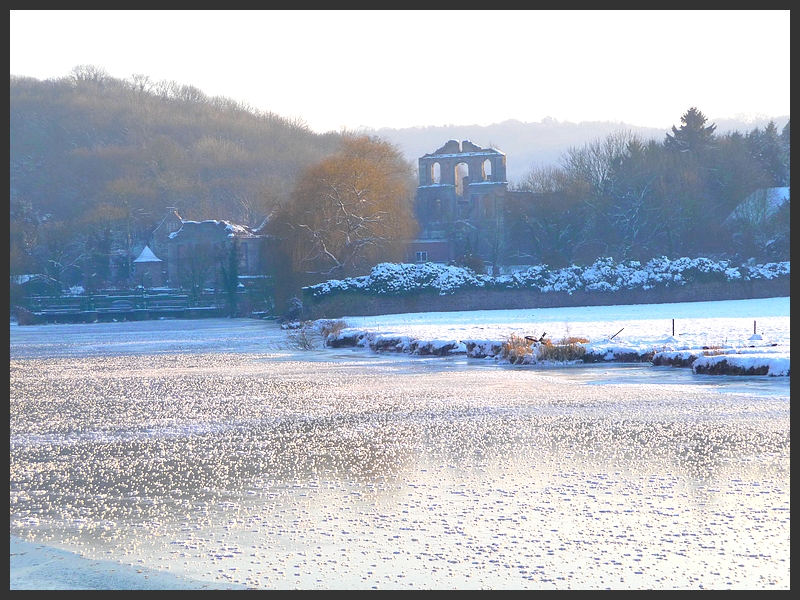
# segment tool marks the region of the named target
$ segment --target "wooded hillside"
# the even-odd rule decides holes
[[[209,97],[195,87],[138,75],[122,80],[111,77],[101,68],[82,64],[62,78],[47,80],[12,76],[10,82],[10,275],[45,273],[58,284],[77,285],[87,278],[129,285],[131,253],[142,248],[170,206],[186,220],[222,219],[256,228],[271,218],[267,233],[282,231],[286,258],[275,271],[324,274],[334,268],[367,271],[376,260],[387,260],[389,245],[398,245],[416,228],[410,205],[416,184],[415,167],[408,169],[397,148],[392,149],[392,172],[402,173],[403,183],[384,196],[395,204],[373,201],[374,212],[352,211],[339,184],[358,174],[346,156],[348,132],[317,134],[302,123],[223,97]],[[769,122],[762,128],[724,133],[693,106],[658,140],[624,129],[578,145],[565,140],[556,165],[534,166],[512,185],[505,206],[493,223],[497,230],[478,231],[454,212],[448,236],[465,245],[479,234],[497,239],[494,256],[474,256],[478,264],[590,264],[599,256],[646,261],[654,257],[705,256],[789,260],[790,127]],[[370,185],[349,186],[347,192],[364,208],[363,196],[391,180],[386,162],[365,180]],[[786,201],[779,205],[751,196],[768,188],[786,189]],[[444,128],[421,131],[435,137],[419,156],[443,143]],[[358,135],[360,148],[383,148],[385,139]],[[323,202],[333,193],[338,196],[327,218],[321,218]],[[753,206],[734,220],[729,216],[750,196]],[[372,244],[381,251],[356,254],[352,249]],[[403,214],[403,222],[389,225],[387,218]],[[366,221],[380,223],[378,229],[362,227]],[[336,168],[323,164],[334,157]],[[375,150],[367,163],[380,158]]]
[[[290,192],[297,174],[332,153],[340,146],[339,133],[316,134],[303,124],[221,97],[209,97],[194,87],[137,75],[125,80],[109,77],[102,68],[83,66],[74,68],[67,77],[48,81],[12,76],[10,82],[10,186],[11,274],[36,272],[44,261],[68,261],[88,247],[106,255],[144,243],[169,206],[177,207],[184,219],[223,219],[258,227]]]

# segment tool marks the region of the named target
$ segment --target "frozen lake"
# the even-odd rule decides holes
[[[15,537],[78,553],[105,569],[127,566],[169,572],[187,589],[213,585],[258,588],[529,588],[533,589],[646,588],[790,588],[790,378],[693,376],[688,369],[608,365],[556,368],[504,367],[458,356],[439,358],[375,355],[362,350],[298,350],[287,332],[264,320],[219,320],[10,327],[10,534]],[[26,587],[12,575],[12,587]]]

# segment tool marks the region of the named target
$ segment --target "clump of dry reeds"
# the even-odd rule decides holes
[[[588,339],[569,335],[556,341],[534,335],[530,336],[522,336],[512,333],[502,344],[499,357],[512,364],[533,364],[544,361],[551,362],[568,362],[582,359],[586,351],[584,344],[589,343]]]
[[[330,336],[337,336],[341,331],[347,327],[347,323],[342,320],[325,320],[320,322],[320,332],[323,338],[326,339]]]
[[[535,361],[536,357],[533,352],[533,348],[534,340],[512,333],[502,344],[500,354],[501,358],[513,364],[527,364]]]
[[[312,322],[306,321],[301,323],[299,327],[293,327],[289,330],[288,337],[291,344],[295,349],[304,350],[313,350],[318,346],[315,333]]]
[[[583,344],[588,343],[588,339],[574,336],[570,336],[555,341],[545,340],[538,345],[538,359],[542,361],[563,362],[568,362],[582,359],[585,354],[586,350]]]

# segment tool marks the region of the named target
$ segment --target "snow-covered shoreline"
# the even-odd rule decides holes
[[[403,314],[372,317],[360,316],[342,317],[344,327],[326,335],[325,344],[332,347],[352,346],[417,355],[469,354],[469,348],[480,345],[485,351],[472,355],[500,361],[490,348],[497,348],[511,335],[539,337],[543,335],[554,341],[572,336],[588,339],[583,345],[592,362],[631,361],[634,356],[640,361],[691,367],[695,373],[720,374],[764,374],[772,376],[790,376],[789,297],[763,299],[639,305]],[[331,326],[331,320],[322,319],[313,322],[313,327],[322,333]]]

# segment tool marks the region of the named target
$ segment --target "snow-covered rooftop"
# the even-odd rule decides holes
[[[176,238],[185,228],[202,227],[222,227],[226,230],[229,237],[237,236],[242,237],[260,237],[248,227],[231,223],[224,220],[208,220],[200,221],[182,220],[182,227],[178,230],[169,234],[169,238]]]
[[[423,156],[423,158],[453,158],[473,156],[491,156],[504,155],[504,153],[494,149],[483,149],[479,151],[469,152],[463,152],[443,154],[430,153]]]
[[[162,260],[155,255],[149,246],[145,246],[140,255],[132,262],[137,263],[143,263],[162,262]]]
[[[757,223],[765,219],[769,219],[778,212],[783,204],[789,200],[790,196],[790,187],[775,187],[758,190],[751,194],[735,208],[725,220],[728,221],[739,219],[743,219],[749,221],[753,221]]]

